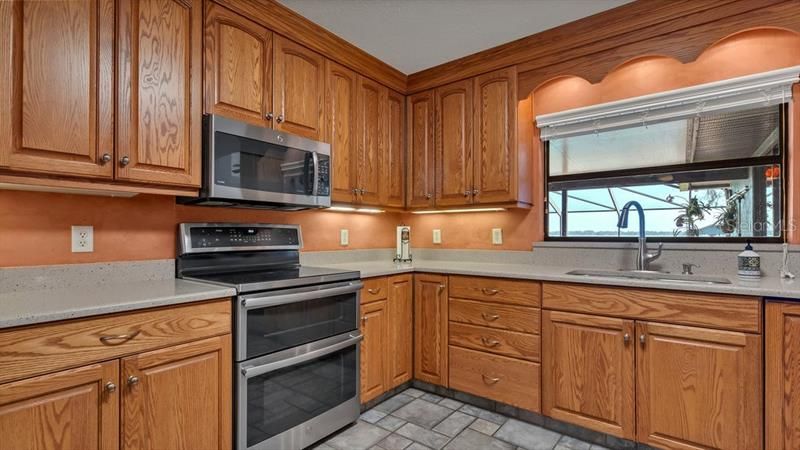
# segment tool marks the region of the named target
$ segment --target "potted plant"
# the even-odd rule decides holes
[[[708,204],[713,203],[713,199],[708,203],[704,202],[695,196],[690,198],[682,203],[683,212],[674,219],[676,227],[673,233],[676,237],[684,232],[686,236],[693,237],[698,237],[700,231],[697,222],[704,219],[706,213],[710,213],[711,208]],[[672,204],[675,197],[669,195],[666,200]]]

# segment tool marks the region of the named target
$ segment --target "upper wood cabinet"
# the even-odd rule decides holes
[[[201,97],[202,0],[121,0],[118,4],[118,46],[117,157],[117,178],[124,180],[182,186],[199,186],[201,173],[201,140],[202,118]]]
[[[389,350],[386,354],[389,359],[387,370],[387,388],[391,389],[403,383],[412,379],[413,373],[413,298],[414,292],[413,277],[410,273],[389,277],[388,282],[389,289],[388,296],[388,336]]]
[[[407,173],[407,206],[414,208],[426,208],[434,206],[435,183],[435,159],[434,155],[435,129],[435,111],[434,90],[429,90],[407,97],[406,122],[408,128],[407,135],[408,156]]]
[[[474,81],[474,103],[473,110],[474,116],[473,199],[473,203],[503,203],[517,200],[517,184],[519,180],[516,132],[517,124],[517,91],[516,68],[512,67],[476,77]]]
[[[353,203],[357,198],[355,194],[357,187],[359,154],[358,121],[357,109],[358,75],[354,72],[328,59],[326,63],[327,95],[326,100],[326,113],[328,124],[326,128],[327,140],[331,146],[333,165],[332,188],[332,201],[336,202]]]
[[[626,439],[635,439],[635,408],[634,402],[635,368],[634,321],[614,318],[554,311],[543,311],[542,320],[543,344],[542,411],[545,415]]]
[[[0,90],[3,94],[0,104],[0,166],[20,171],[110,179],[113,174],[114,140],[114,0],[70,1],[0,1]]]
[[[365,77],[359,76],[357,97],[358,107],[358,170],[357,181],[358,197],[357,202],[366,205],[380,205],[381,167],[387,142],[384,138],[385,134],[385,125],[387,88]]]
[[[448,386],[448,309],[447,276],[430,274],[415,274],[414,314],[414,378],[437,385]]]
[[[322,140],[324,136],[325,62],[325,57],[288,39],[275,35],[274,40],[274,80],[273,99],[274,127],[279,130],[316,140]]]
[[[204,66],[205,78],[204,96],[205,112],[211,114],[219,114],[265,127],[271,126],[273,118],[272,111],[272,33],[258,24],[210,1],[206,2]]]
[[[19,450],[58,449],[63,450],[117,450],[119,446],[119,418],[118,361],[114,360],[0,385],[0,434],[2,441],[0,448]]]
[[[405,190],[406,186],[405,177],[406,170],[405,131],[404,127],[405,119],[405,97],[400,94],[389,89],[386,99],[384,128],[385,148],[382,159],[380,181],[381,205],[402,209],[405,205]]]
[[[765,309],[766,320],[765,325],[765,417],[770,418],[765,421],[766,449],[773,450],[790,450],[800,448],[800,305],[790,303],[768,302]]]
[[[470,203],[473,195],[472,132],[472,122],[473,84],[472,80],[465,80],[435,89],[435,164],[436,206],[462,205]]]

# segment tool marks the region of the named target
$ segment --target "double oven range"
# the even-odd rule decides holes
[[[234,287],[238,293],[233,306],[234,317],[235,445],[237,450],[302,449],[356,420],[359,414],[359,348],[362,337],[358,327],[359,292],[362,285],[359,272],[308,267],[299,265],[299,250],[302,244],[300,227],[292,225],[189,223],[180,225],[177,265],[177,277]]]

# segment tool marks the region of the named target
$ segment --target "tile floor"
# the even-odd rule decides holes
[[[318,450],[545,450],[607,450],[603,447],[594,445],[533,425],[454,400],[429,393],[413,388],[409,388],[363,413],[357,423],[333,436],[313,449]]]

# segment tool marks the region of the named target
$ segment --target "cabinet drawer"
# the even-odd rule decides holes
[[[361,292],[360,303],[363,304],[386,299],[388,291],[388,277],[378,277],[376,278],[371,278],[362,280],[364,285]]]
[[[222,299],[203,303],[102,316],[95,318],[81,319],[0,331],[0,383],[142,352],[203,338],[230,333],[231,327],[231,299]]]
[[[513,280],[497,278],[449,276],[449,297],[486,301],[507,304],[536,307],[541,305],[541,284],[537,282]]]
[[[539,334],[540,326],[540,309],[488,303],[450,298],[449,303],[449,317],[450,321],[515,331],[526,333]]]
[[[633,319],[655,321],[722,329],[760,333],[761,313],[761,298],[730,295],[602,286],[595,286],[561,283],[543,283],[543,307],[549,309]]]
[[[536,335],[463,324],[452,322],[449,326],[449,344],[492,353],[536,362],[540,361],[540,336]]]
[[[540,384],[541,364],[494,355],[487,353],[450,346],[449,351],[449,387],[483,397],[491,399],[532,411],[540,412]]]

